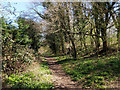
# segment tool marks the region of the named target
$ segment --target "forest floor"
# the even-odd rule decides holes
[[[3,88],[10,88],[8,87],[17,88],[21,87],[34,88],[52,88],[56,90],[57,89],[65,89],[70,90],[68,89],[91,88],[118,88],[116,89],[120,88],[120,57],[116,56],[106,57],[105,55],[105,57],[86,59],[81,59],[75,60],[71,58],[67,58],[64,56],[59,56],[53,57],[55,56],[47,57],[40,57],[38,60],[38,61],[33,62],[25,71],[19,74],[13,74],[9,76],[4,75],[5,79],[3,80],[7,81],[4,86],[6,86]],[[24,82],[26,83],[23,83]],[[20,83],[22,84],[19,84]]]
[[[42,57],[41,60],[47,64],[49,68],[52,73],[52,81],[56,90],[57,87],[57,89],[62,88],[66,89],[75,88],[109,88],[120,88],[120,71],[119,67],[120,59],[119,57],[115,55],[110,55],[112,56],[105,56],[97,58],[95,57],[94,59],[93,57],[91,58],[81,59],[75,60],[71,58],[67,58],[64,56],[59,56]]]
[[[55,84],[54,88],[56,89],[61,88],[62,90],[62,88],[66,89],[75,88],[83,88],[79,85],[78,87],[77,82],[71,81],[73,80],[69,77],[71,76],[66,75],[65,71],[63,70],[61,65],[57,63],[57,60],[53,58],[49,57],[43,57],[41,58],[45,59],[48,63],[49,68],[52,73],[52,77],[54,77],[52,79],[54,86]]]

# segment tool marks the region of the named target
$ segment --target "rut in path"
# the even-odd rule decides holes
[[[71,78],[67,75],[65,73],[62,69],[62,66],[59,64],[56,63],[58,62],[54,59],[49,57],[45,57],[45,58],[47,61],[50,69],[52,73],[53,78],[52,79],[53,82],[55,86],[55,88],[81,88],[81,86],[77,86],[77,83],[72,81]]]

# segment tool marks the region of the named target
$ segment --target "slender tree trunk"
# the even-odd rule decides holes
[[[117,36],[118,46],[118,50],[120,53],[120,15],[118,19],[114,19],[116,18],[112,15],[113,20],[116,28],[117,28]]]
[[[101,32],[102,36],[103,46],[103,50],[105,53],[106,54],[108,46],[107,48],[107,37],[106,32],[106,28],[102,28]]]
[[[106,38],[104,38],[103,43],[103,51],[105,51],[106,53],[107,49],[107,42]]]
[[[77,56],[76,47],[75,48],[74,37],[72,33],[71,35],[68,31],[67,35],[68,33],[69,37],[69,38],[72,44],[73,49],[74,51],[73,56],[76,60]],[[70,21],[71,18],[70,17],[71,15],[68,9],[65,11],[69,12],[67,14],[68,28],[66,29],[71,30],[73,30],[72,25],[71,21],[70,23],[71,19]]]
[[[91,47],[92,49],[94,46],[94,44],[93,39],[94,38],[90,37]]]
[[[83,42],[85,50],[87,49],[85,38],[85,36],[83,36]]]
[[[120,12],[117,20],[118,21],[117,32],[117,36],[118,46],[118,50],[120,54]]]
[[[72,37],[74,36],[70,35],[70,33],[66,33],[69,35],[69,38],[72,44],[73,50],[73,56],[76,60],[77,56],[77,54],[75,45],[74,41]]]
[[[98,36],[100,35],[100,28],[99,30],[100,25],[99,27],[98,15],[95,15],[95,21],[96,33],[95,31],[96,35],[99,35],[97,36],[96,36],[95,41],[97,54],[98,56],[100,44],[100,40]]]
[[[96,50],[97,54],[96,52],[97,56],[99,53],[100,42],[99,37],[96,36],[95,45],[96,43]]]
[[[75,44],[72,38],[70,37],[71,42],[73,47],[74,52],[73,56],[76,60],[77,57],[77,54]]]
[[[64,49],[64,38],[65,37],[61,36],[61,43],[62,49],[62,53],[63,55],[65,50]]]
[[[117,30],[117,36],[118,46],[118,50],[120,54],[120,26]]]

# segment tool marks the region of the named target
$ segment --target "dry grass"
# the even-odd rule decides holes
[[[32,72],[36,75],[35,79],[39,81],[51,83],[51,77],[52,79],[51,72],[49,70],[43,67],[37,62],[33,62],[33,64],[28,67],[26,71],[27,72]]]

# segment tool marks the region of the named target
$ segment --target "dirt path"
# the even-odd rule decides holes
[[[71,80],[71,78],[67,75],[65,73],[62,69],[62,66],[61,65],[56,63],[57,61],[54,59],[49,57],[45,57],[46,60],[48,61],[49,67],[52,73],[53,79],[52,80],[55,86],[55,88],[63,88],[67,89],[74,88],[82,88],[79,86],[77,86],[77,84]]]

